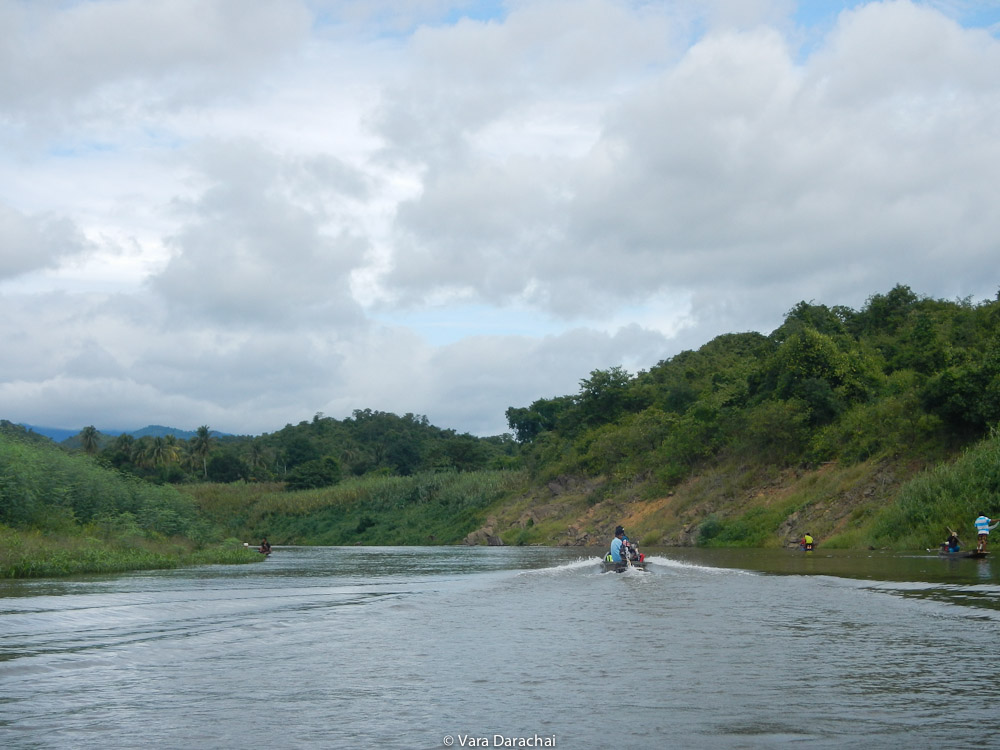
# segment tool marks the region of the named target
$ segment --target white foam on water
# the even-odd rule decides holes
[[[620,572],[620,575],[627,576],[635,576],[644,577],[650,574],[648,570],[632,566],[629,566]],[[613,570],[608,572],[614,572]]]
[[[596,565],[600,564],[602,558],[596,557],[582,558],[550,567],[520,571],[519,575],[544,574],[552,574],[589,568]]]
[[[735,568],[711,567],[677,560],[657,555],[647,555],[645,558],[645,563],[680,570],[684,570],[704,572],[712,574],[721,574],[754,575],[752,571]]]

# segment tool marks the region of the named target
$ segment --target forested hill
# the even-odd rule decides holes
[[[788,314],[783,324],[769,335],[738,333],[719,336],[696,351],[685,351],[633,377],[619,368],[592,371],[577,395],[538,400],[527,407],[507,409],[507,419],[531,466],[548,474],[568,473],[626,477],[649,476],[670,487],[710,461],[730,458],[778,465],[813,464],[825,461],[856,461],[879,455],[939,457],[980,438],[1000,419],[1000,302],[945,301],[919,297],[906,286],[898,286],[886,294],[875,294],[861,311],[800,301]]]
[[[584,493],[591,505],[606,505],[603,514],[592,509],[586,518],[634,517],[654,539],[688,542],[774,543],[784,531],[795,534],[797,518],[813,518],[828,533],[850,534],[872,522],[865,498],[882,506],[896,501],[905,480],[921,469],[953,459],[960,450],[985,438],[1000,418],[1000,302],[945,301],[922,297],[899,285],[887,293],[872,296],[861,310],[803,302],[793,306],[782,325],[769,334],[736,333],[720,336],[695,351],[685,351],[633,376],[618,368],[592,371],[577,394],[541,399],[527,406],[507,409],[507,418],[537,485],[550,484],[555,498]],[[805,475],[813,481],[832,472],[842,477],[825,489],[823,514],[804,512],[818,499],[795,485]],[[1000,514],[1000,485],[986,488],[973,517],[987,508]]]

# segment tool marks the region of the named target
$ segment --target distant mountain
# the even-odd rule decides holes
[[[145,436],[158,437],[164,437],[168,435],[173,435],[179,439],[188,440],[196,435],[196,431],[192,431],[159,425],[149,425],[137,430],[130,430],[98,428],[99,432],[104,436],[113,437],[126,433],[138,439]],[[20,423],[24,427],[49,438],[55,442],[60,443],[78,436],[82,428],[76,429],[57,428],[32,425]],[[211,435],[216,436],[224,436],[228,434],[212,430]]]
[[[138,430],[130,431],[124,431],[138,439],[145,436],[156,437],[165,437],[168,435],[172,435],[179,439],[187,440],[195,436],[197,431],[183,430],[176,428],[159,425],[149,425]]]
[[[73,430],[61,428],[53,428],[34,425],[30,425],[25,423],[20,423],[20,425],[38,434],[46,436],[55,442],[60,442],[79,433],[79,430]]]
[[[115,435],[125,432],[138,439],[145,436],[156,437],[164,437],[168,435],[172,435],[179,439],[187,440],[196,436],[197,431],[191,431],[159,425],[149,425],[138,430],[114,432],[102,431],[106,434]],[[222,432],[215,430],[210,430],[211,437],[228,437],[232,434]]]

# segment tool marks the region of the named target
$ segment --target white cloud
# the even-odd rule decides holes
[[[437,425],[485,433],[503,430],[505,408],[575,391],[592,369],[623,365],[632,372],[726,331],[771,330],[799,299],[855,306],[900,282],[937,297],[993,297],[1000,164],[997,18],[1000,4],[842,1],[817,11],[785,0],[637,3],[616,0],[480,2],[151,2],[99,0],[65,4],[0,2],[0,145],[0,417],[36,423],[136,427],[153,422],[245,432],[268,431],[322,412],[342,418],[358,408],[426,414]]]
[[[147,106],[154,102],[204,102],[207,97],[231,94],[230,87],[262,72],[274,59],[296,48],[306,36],[310,20],[303,6],[272,0],[258,0],[250,4],[233,0],[117,0],[113,2],[87,2],[62,4],[5,2],[0,8],[5,27],[0,53],[7,64],[0,66],[0,93],[9,112],[39,111],[57,116],[132,114],[136,105]]]
[[[364,179],[336,160],[316,158],[306,161],[283,158],[246,144],[215,144],[208,161],[212,183],[198,198],[179,207],[185,223],[167,243],[176,253],[161,272],[150,278],[151,287],[165,297],[175,314],[198,317],[232,327],[293,327],[362,323],[362,311],[349,292],[350,273],[363,261],[367,243],[353,225],[348,207],[343,206],[365,195]]]
[[[612,100],[599,144],[585,157],[526,170],[513,158],[500,167],[470,158],[442,166],[419,199],[403,207],[401,218],[418,244],[398,263],[396,283],[449,285],[491,299],[531,292],[534,302],[577,316],[602,301],[608,306],[670,288],[745,281],[782,286],[784,295],[845,261],[870,264],[868,292],[893,284],[898,262],[879,263],[879,256],[920,261],[927,270],[917,288],[934,288],[935,256],[956,244],[978,261],[990,241],[984,222],[997,229],[983,201],[997,197],[992,177],[1000,163],[992,132],[997,113],[996,68],[1000,45],[979,30],[965,30],[932,11],[897,2],[843,13],[829,45],[802,66],[777,30],[762,28],[709,34],[657,77],[639,82],[620,106]],[[844,90],[861,98],[845,103]],[[974,271],[964,281],[976,286]]]
[[[91,246],[72,222],[65,217],[43,216],[30,216],[0,203],[0,281],[25,274],[29,272],[56,266],[61,260],[85,254],[91,251]]]

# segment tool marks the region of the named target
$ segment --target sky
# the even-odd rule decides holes
[[[934,299],[994,300],[1000,288],[1000,0],[849,1],[739,0],[409,0],[0,0],[0,418],[47,427],[135,430],[149,424],[257,435],[322,414],[342,420],[359,408],[424,415],[436,426],[484,436],[508,432],[505,410],[576,392],[593,370],[620,366],[634,374],[723,333],[773,330],[799,301],[856,308],[899,283]]]

